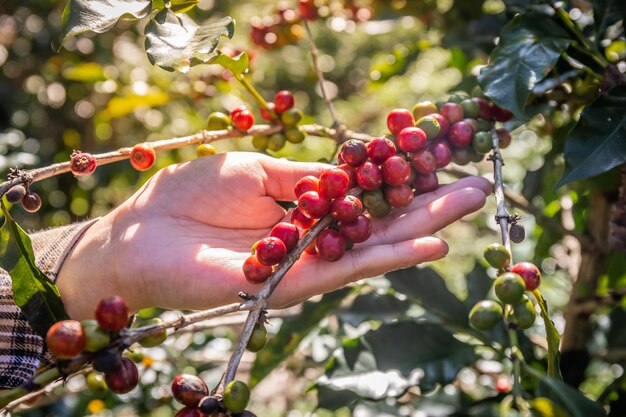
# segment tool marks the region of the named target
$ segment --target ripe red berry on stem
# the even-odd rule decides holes
[[[460,121],[463,119],[464,115],[463,109],[460,104],[448,102],[448,103],[443,104],[440,110],[440,114],[448,120],[452,124]]]
[[[85,346],[86,342],[86,335],[79,321],[71,320],[63,320],[52,325],[49,329],[46,336],[46,344],[51,353],[58,359],[69,359],[79,355]]]
[[[256,257],[262,264],[270,266],[278,264],[285,258],[287,251],[286,246],[283,241],[275,237],[267,237],[256,243]]]
[[[367,216],[363,215],[359,215],[354,221],[350,222],[342,222],[341,224],[340,231],[345,238],[354,243],[360,243],[366,241],[370,236],[372,232],[372,227],[371,220]]]
[[[526,290],[531,291],[535,290],[540,285],[541,281],[541,273],[537,267],[533,264],[529,262],[523,262],[515,264],[510,271],[515,273],[519,275],[524,279],[526,286]]]
[[[25,210],[29,212],[35,212],[39,210],[42,206],[42,202],[41,198],[37,193],[31,192],[27,192],[27,193],[22,200],[22,205]]]
[[[411,187],[405,184],[397,186],[392,186],[384,188],[384,193],[385,199],[392,207],[401,208],[407,207],[412,201],[414,196]]]
[[[425,146],[427,141],[427,137],[425,132],[421,129],[417,127],[407,127],[398,134],[397,139],[398,146],[402,151],[411,153],[421,151]]]
[[[97,321],[101,328],[114,332],[119,331],[126,327],[128,323],[128,319],[129,311],[128,306],[123,298],[118,296],[114,296],[107,298],[100,301],[96,308],[95,315]]]
[[[242,110],[234,115],[234,117],[231,113],[231,119],[236,128],[242,131],[248,131],[254,124],[254,117],[252,113],[248,110]]]
[[[337,167],[337,168],[342,169],[347,174],[349,178],[349,182],[348,189],[352,189],[353,188],[357,185],[356,178],[356,168],[353,167],[347,164],[342,164]]]
[[[422,194],[436,190],[438,187],[438,180],[437,175],[433,172],[426,175],[417,175],[413,183],[413,187],[415,191],[416,195]]]
[[[492,103],[489,101],[483,98],[479,97],[477,97],[470,99],[473,101],[478,104],[480,109],[479,116],[481,118],[486,120],[490,120],[493,116],[492,111]]]
[[[372,162],[376,164],[380,164],[389,158],[396,154],[396,148],[393,142],[387,138],[379,137],[380,138],[375,138],[367,144],[367,150],[368,156]]]
[[[330,209],[330,203],[327,199],[323,197],[317,192],[313,191],[309,191],[301,195],[298,201],[298,207],[301,212],[306,216],[312,219],[319,219],[323,217],[329,213]]]
[[[134,146],[131,150],[129,157],[130,162],[133,167],[134,168],[139,171],[144,171],[150,169],[153,165],[156,158],[156,154],[153,148],[149,144],[145,143],[141,143]]]
[[[107,387],[113,392],[117,394],[123,394],[129,392],[137,385],[139,378],[137,367],[130,358],[123,357],[121,360],[120,365],[113,371],[105,373],[104,377]]]
[[[262,283],[266,281],[272,273],[272,267],[263,264],[259,261],[255,255],[251,255],[251,256],[247,258],[242,267],[245,277],[249,282],[254,283]]]
[[[318,254],[321,258],[327,261],[332,262],[339,260],[344,254],[346,250],[346,239],[342,234],[332,229],[326,229],[319,234],[316,239],[316,243],[315,247]]]
[[[343,222],[350,222],[355,220],[363,211],[363,206],[361,202],[356,196],[347,195],[340,198],[335,199],[331,206],[331,213],[336,220]]]
[[[394,135],[398,135],[403,128],[414,126],[415,122],[412,112],[406,109],[395,109],[388,113],[387,120],[387,125],[390,132]]]
[[[446,167],[450,163],[452,159],[452,153],[450,148],[448,144],[443,142],[436,142],[430,147],[429,151],[435,156],[436,164],[436,168],[439,169]]]
[[[347,193],[350,179],[347,173],[340,168],[332,168],[326,170],[320,175],[319,184],[319,194],[326,199],[331,199],[339,197]]]
[[[197,407],[199,403],[204,397],[208,395],[208,388],[205,382],[197,376],[189,374],[179,374],[174,379],[171,385],[172,396],[180,403],[189,407]]]
[[[298,199],[303,193],[310,191],[319,191],[319,179],[311,175],[309,175],[302,178],[295,184],[294,189],[294,193]]]
[[[292,224],[285,222],[281,222],[274,226],[271,231],[270,236],[275,237],[283,241],[286,247],[287,252],[290,252],[296,245],[299,240],[299,232],[296,226]]]
[[[510,133],[507,129],[503,128],[499,128],[495,131],[499,138],[499,145],[501,149],[505,149],[506,148],[510,145],[511,141],[511,137]]]
[[[293,94],[290,91],[284,90],[277,92],[274,99],[275,110],[278,115],[289,109],[294,107],[295,101]]]
[[[78,151],[74,151],[71,156],[70,163],[70,169],[74,176],[83,176],[88,175],[94,172],[97,164],[94,156],[89,153],[86,153]]]
[[[397,186],[406,183],[411,173],[411,168],[408,162],[403,157],[397,156],[393,156],[382,163],[381,170],[383,179],[386,184],[393,186]]]
[[[366,161],[368,157],[368,153],[366,144],[362,141],[354,139],[350,139],[343,144],[339,155],[345,163],[353,167],[357,167]]]
[[[248,107],[245,105],[240,105],[230,111],[229,116],[231,119],[232,122],[232,118],[239,113],[243,111],[248,111]]]
[[[415,154],[411,157],[411,164],[417,173],[425,175],[434,172],[436,168],[437,162],[435,156],[431,152],[427,151],[422,151]]]
[[[299,209],[300,208],[295,208],[292,212],[290,217],[290,221],[297,227],[303,230],[307,230],[315,224],[315,220],[308,217],[303,214]]]
[[[378,166],[373,163],[368,161],[361,165],[357,170],[356,175],[356,179],[359,186],[365,190],[369,190],[370,191],[378,189],[382,184],[383,180],[382,173]]]
[[[450,129],[448,137],[450,142],[457,147],[463,147],[468,146],[471,142],[473,138],[474,134],[474,130],[470,124],[464,121],[460,121],[453,124]]]
[[[263,119],[270,122],[276,120],[275,107],[274,103],[273,102],[269,102],[267,103],[268,107],[267,109],[263,107],[260,108],[260,114]]]
[[[513,117],[513,113],[497,105],[493,104],[492,109],[493,118],[497,121],[500,122],[506,122],[512,119]]]

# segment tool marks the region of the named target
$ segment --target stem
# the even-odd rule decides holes
[[[329,96],[326,90],[325,85],[325,78],[321,69],[319,65],[319,51],[315,43],[308,21],[304,18],[303,22],[308,38],[310,45],[312,59],[320,87],[320,91],[332,118],[335,126],[340,126],[340,123],[336,115],[332,101]]]
[[[511,351],[511,359],[513,366],[513,376],[514,380],[513,393],[516,399],[516,403],[520,403],[522,399],[521,378],[521,369],[520,362],[523,358],[519,344],[517,333],[514,329],[508,328],[508,335],[510,343]]]
[[[266,110],[270,111],[268,104],[260,94],[254,87],[245,77],[245,75],[241,74],[236,74],[236,78],[245,88],[252,96],[259,105]]]
[[[505,198],[502,174],[503,160],[500,150],[499,143],[499,138],[494,128],[492,128],[490,132],[492,137],[493,154],[488,158],[494,162],[494,194],[497,205],[497,212],[495,217],[496,221],[500,226],[502,239],[502,243],[511,254],[511,248],[508,230],[511,217],[506,208]]]
[[[566,61],[574,68],[582,71],[594,78],[600,81],[602,81],[604,77],[594,71],[589,67],[585,65],[581,62],[563,52],[560,56]]]

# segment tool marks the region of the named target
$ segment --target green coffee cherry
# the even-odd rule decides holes
[[[469,323],[474,329],[481,330],[489,330],[496,326],[502,319],[503,314],[502,307],[498,302],[491,300],[484,300],[477,303],[471,310],[469,314]]]
[[[167,333],[165,329],[161,330],[158,333],[146,336],[138,341],[139,344],[144,347],[153,347],[161,345],[167,338]],[[143,326],[162,324],[163,320],[159,318],[151,318],[151,319],[140,322],[132,327],[145,327]]]
[[[416,127],[422,129],[426,134],[428,140],[433,140],[440,134],[441,128],[439,121],[433,116],[428,115],[420,118],[416,123]]]
[[[289,128],[285,130],[284,134],[287,141],[291,143],[300,143],[304,141],[305,137],[305,136],[304,132],[297,127],[292,127],[294,128]]]
[[[509,252],[505,246],[497,243],[493,243],[486,247],[483,254],[488,263],[493,267],[497,269],[501,269],[505,268],[510,264],[511,256]]]
[[[258,136],[254,136],[252,139],[252,144],[256,150],[260,151],[264,151],[267,149],[269,141],[269,137],[264,135],[260,135]]]
[[[477,103],[469,99],[466,99],[462,101],[461,100],[460,104],[464,111],[464,113],[465,117],[474,118],[478,117],[480,114],[480,105]]]
[[[380,218],[384,217],[389,214],[391,210],[391,206],[385,199],[382,190],[375,190],[373,191],[365,191],[363,199],[363,204],[371,216],[376,218]]]
[[[226,387],[224,392],[223,399],[224,406],[232,413],[238,413],[243,412],[248,404],[250,397],[250,389],[244,382],[236,380],[230,382]]]
[[[290,127],[297,125],[301,121],[303,117],[303,112],[296,108],[291,108],[283,112],[280,116],[281,121],[285,126]]]
[[[257,323],[254,328],[246,347],[249,351],[253,352],[257,352],[261,350],[265,345],[267,341],[268,337],[267,330],[262,323]]]
[[[489,153],[492,149],[493,145],[491,135],[489,132],[484,131],[480,131],[475,134],[472,140],[472,149],[479,154],[485,154]]]
[[[81,324],[86,336],[86,342],[85,347],[82,349],[87,352],[95,352],[104,348],[109,344],[111,340],[109,332],[101,328],[98,324],[96,320],[82,320]]]
[[[518,329],[523,330],[530,328],[534,324],[536,317],[536,313],[533,302],[528,296],[524,294],[520,302],[512,306],[511,310],[507,314],[506,319],[508,322],[516,324]]]
[[[276,133],[271,136],[268,141],[267,148],[269,150],[274,151],[278,151],[283,148],[286,142],[286,139],[284,135],[280,133]]]
[[[207,122],[207,128],[210,130],[224,130],[230,128],[232,124],[229,116],[221,112],[214,112],[209,115]]]
[[[526,287],[523,278],[517,274],[512,272],[506,272],[498,277],[495,282],[494,287],[496,295],[502,303],[512,305],[520,302],[525,291]]]
[[[107,386],[102,375],[96,372],[91,372],[85,377],[86,381],[87,387],[91,392],[97,395],[103,394],[107,392],[108,390]]]

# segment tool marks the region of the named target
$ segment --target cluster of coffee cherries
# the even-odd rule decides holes
[[[118,296],[113,296],[100,301],[95,310],[95,320],[66,320],[60,321],[51,326],[46,335],[46,342],[48,349],[58,360],[57,365],[62,374],[68,375],[78,370],[84,363],[91,361],[93,367],[96,371],[104,374],[104,381],[109,390],[117,394],[123,394],[132,390],[138,383],[139,375],[135,363],[129,358],[122,355],[122,350],[116,344],[121,331],[129,325],[129,309],[124,299]],[[144,337],[138,342],[145,347],[152,347],[161,344],[167,336],[165,330]],[[141,324],[146,325],[159,323],[161,319],[155,318]],[[92,374],[92,378],[98,378]]]
[[[227,115],[221,112],[214,112],[210,114],[207,123],[208,130],[225,130],[232,129],[233,127],[241,131],[246,132],[254,125],[255,119],[250,109],[245,105],[240,105],[234,109]]]
[[[299,143],[303,142],[305,138],[305,134],[298,126],[303,117],[302,111],[295,107],[295,98],[292,92],[283,89],[275,94],[274,101],[267,103],[267,109],[261,108],[260,113],[262,118],[272,124],[282,124],[283,130],[270,136],[262,135],[253,136],[252,142],[253,146],[259,151],[264,152],[267,150],[274,151],[278,151],[284,147],[286,142],[295,143]]]
[[[246,409],[250,399],[250,389],[245,382],[238,380],[232,381],[225,386],[223,394],[209,394],[209,390],[205,382],[198,376],[187,374],[179,374],[172,382],[171,389],[173,397],[185,407],[178,411],[175,417],[225,417],[229,415],[233,417],[256,417],[253,413]],[[264,317],[255,326],[247,346],[248,351],[257,352],[264,347],[267,341],[267,332],[263,323]]]
[[[532,300],[525,292],[531,292],[538,288],[541,282],[541,272],[533,263],[523,262],[510,266],[511,255],[503,245],[495,243],[485,247],[484,256],[489,265],[497,269],[499,273],[494,283],[494,290],[498,301],[492,300],[481,300],[471,310],[469,314],[469,322],[472,327],[478,330],[489,330],[495,327],[504,318],[508,328],[524,330],[529,328],[534,324],[536,316],[535,308]]]
[[[30,191],[29,187],[25,186],[21,184],[17,184],[12,187],[7,191],[5,195],[8,202],[12,204],[21,204],[24,209],[29,212],[36,212],[41,208],[42,204],[42,199],[37,193]]]

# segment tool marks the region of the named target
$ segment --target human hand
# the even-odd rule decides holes
[[[286,217],[286,213],[276,200],[295,200],[293,185],[305,175],[318,175],[328,166],[321,164],[289,162],[253,153],[231,152],[171,166],[158,172],[127,201],[91,226],[66,258],[56,282],[70,317],[81,319],[91,317],[98,301],[106,296],[119,295],[124,297],[133,311],[152,306],[181,309],[205,309],[238,301],[238,291],[256,293],[262,286],[246,282],[242,272],[242,264],[249,255],[253,243],[267,236],[274,225]],[[415,198],[408,208],[394,210],[387,218],[373,220],[373,233],[368,241],[358,244],[339,261],[331,263],[306,254],[288,272],[270,299],[270,307],[281,307],[343,286],[352,281],[443,257],[449,251],[446,242],[430,236],[440,229],[483,206],[492,188],[488,181],[479,177],[469,177]]]

